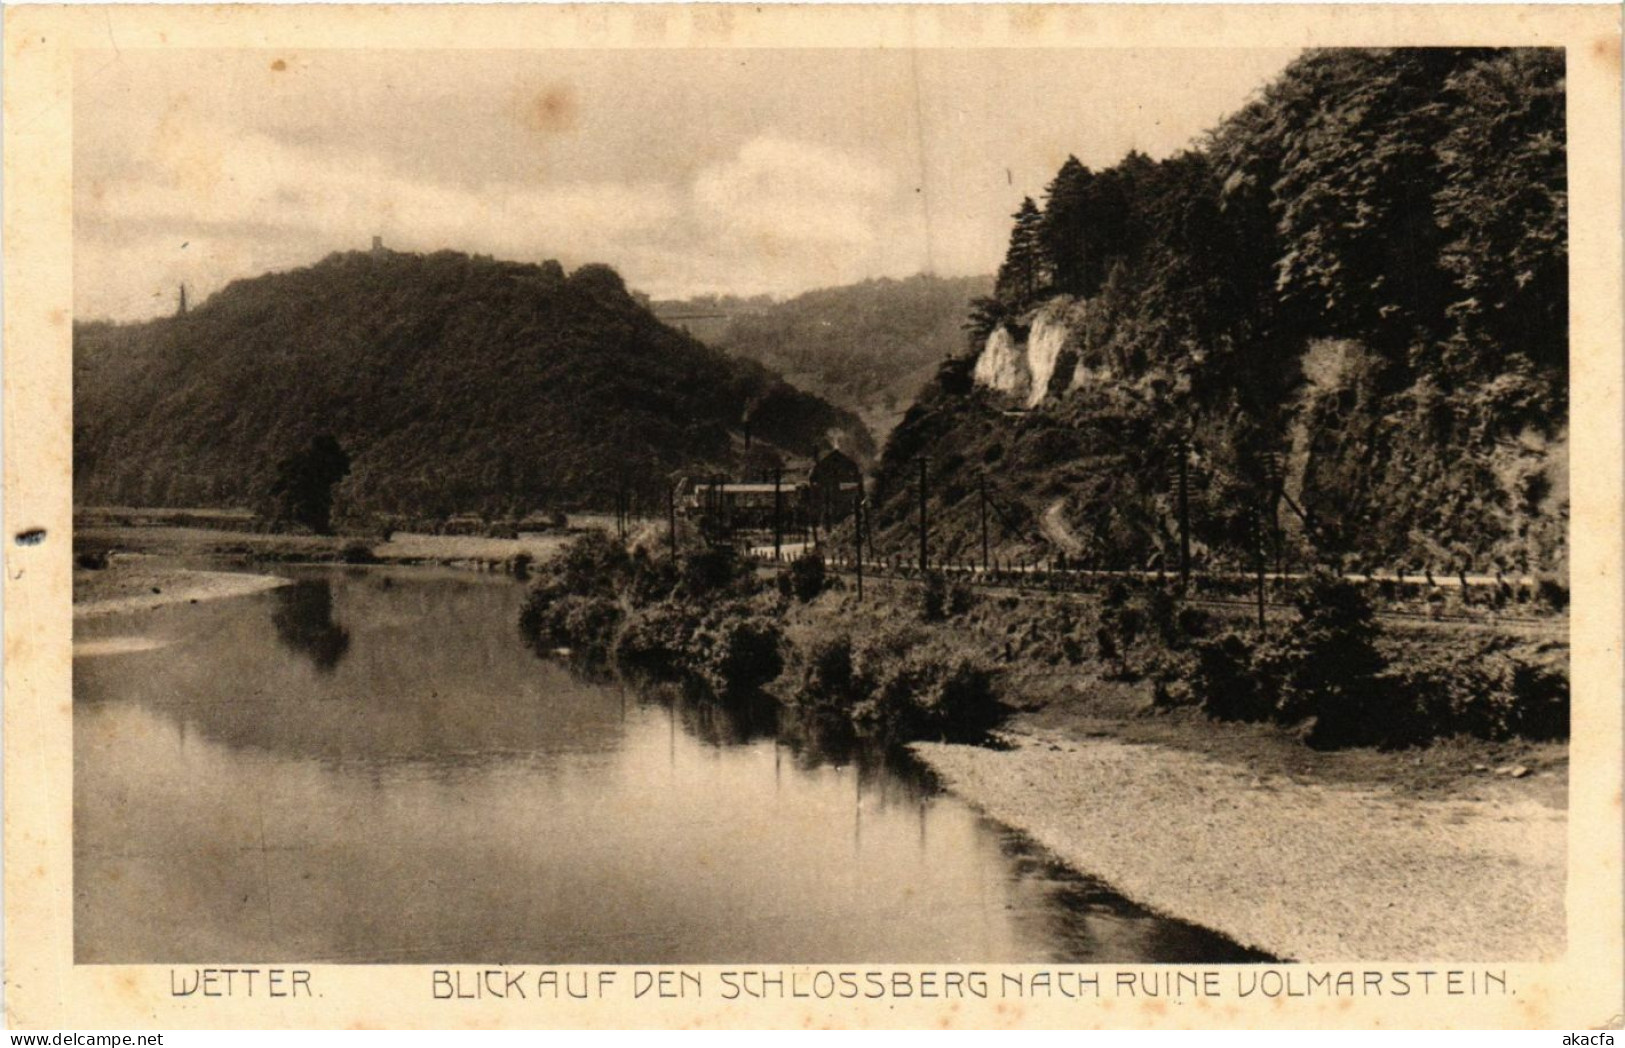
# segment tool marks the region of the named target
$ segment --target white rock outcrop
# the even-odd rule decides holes
[[[1019,343],[1005,326],[1000,325],[991,332],[973,370],[973,379],[978,385],[1004,393],[1024,401],[1028,400],[1033,386],[1025,345]]]
[[[1006,325],[1000,325],[991,332],[973,370],[974,381],[983,387],[1005,393],[1029,408],[1038,406],[1046,397],[1066,352],[1073,344],[1078,304],[1068,296],[1057,296],[1020,319],[1020,323],[1026,330],[1026,338],[1018,339]]]
[[[1033,319],[1026,346],[1026,357],[1030,378],[1030,387],[1026,402],[1029,408],[1037,406],[1047,395],[1062,353],[1067,347],[1072,332],[1068,320],[1069,300],[1055,299],[1041,308]]]

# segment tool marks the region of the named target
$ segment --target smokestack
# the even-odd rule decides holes
[[[177,316],[186,316],[188,307],[187,302],[186,287],[184,283],[180,283]]]

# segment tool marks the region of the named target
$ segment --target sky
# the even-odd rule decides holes
[[[1102,168],[1133,148],[1160,158],[1184,149],[1271,79],[1295,56],[1291,50],[869,50],[375,51],[82,51],[74,75],[75,313],[79,319],[133,320],[171,313],[183,281],[194,303],[235,279],[312,264],[334,251],[366,249],[375,235],[397,251],[459,250],[518,261],[608,262],[635,288],[661,299],[712,293],[789,295],[875,276],[991,274],[1003,256],[1012,215],[1024,195],[1040,196],[1067,154]]]

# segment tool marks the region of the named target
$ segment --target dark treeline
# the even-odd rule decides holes
[[[1057,498],[1092,555],[1122,563],[1165,556],[1176,543],[1173,485],[1186,456],[1196,544],[1210,558],[1242,563],[1282,541],[1312,560],[1457,567],[1560,570],[1566,561],[1567,230],[1564,67],[1561,50],[1368,49],[1311,51],[1190,150],[1158,162],[1136,152],[1102,171],[1068,158],[1040,200],[1022,203],[993,295],[977,300],[968,321],[972,356],[950,364],[893,436],[883,461],[879,526],[906,524],[916,456],[930,454],[940,541],[948,548],[966,542],[973,472],[993,472],[1009,516],[1031,519]],[[1060,304],[1069,330],[1064,359],[1041,410],[1015,420],[969,380],[976,352],[999,327],[1022,339],[1041,308],[1054,316]]]
[[[537,509],[611,506],[632,496],[657,513],[675,472],[732,468],[740,454],[742,422],[748,410],[754,439],[800,455],[811,453],[835,431],[866,451],[868,437],[855,417],[794,388],[760,364],[726,355],[662,324],[630,295],[613,269],[589,264],[568,275],[557,263],[530,266],[443,252],[425,256],[386,252],[337,254],[313,267],[236,282],[185,315],[136,325],[83,324],[75,327],[75,499],[82,504],[262,507],[279,483],[278,465],[322,435],[335,436],[351,465],[333,495],[335,519],[381,513],[433,516],[467,513],[518,516]]]

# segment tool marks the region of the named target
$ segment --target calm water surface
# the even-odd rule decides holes
[[[741,712],[591,681],[527,651],[514,626],[523,590],[513,582],[431,569],[308,569],[282,591],[78,624],[75,665],[75,950],[79,963],[277,961],[490,963],[1224,961],[1244,958],[1234,945],[1205,931],[1144,913],[933,786],[903,761],[835,746],[777,722],[772,709]]]

